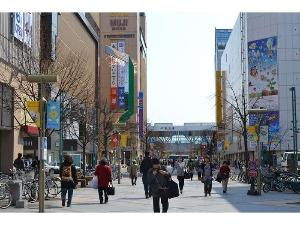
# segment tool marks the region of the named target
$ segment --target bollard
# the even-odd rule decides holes
[[[9,190],[12,197],[12,205],[17,207],[18,208],[24,208],[25,206],[25,201],[22,200],[22,182],[18,180],[14,180],[16,181],[8,181]]]

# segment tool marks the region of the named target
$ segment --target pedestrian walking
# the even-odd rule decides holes
[[[202,166],[203,168],[202,164],[203,164],[201,157],[199,156],[195,164],[195,168],[198,175],[198,180],[201,180],[202,175],[201,177],[203,171]]]
[[[222,179],[223,194],[224,193],[228,192],[227,191],[227,187],[229,178],[230,170],[229,163],[228,161],[224,161],[222,166],[220,167],[220,171],[219,171],[221,175]]]
[[[161,167],[158,159],[154,158],[152,161],[152,169],[149,170],[148,175],[148,183],[149,183],[153,199],[153,209],[154,213],[160,213],[160,201],[162,205],[162,211],[163,213],[167,213],[169,206],[168,198],[167,193],[167,183],[170,178],[171,178],[170,174],[166,171],[165,167]]]
[[[141,163],[140,170],[140,171],[143,175],[142,174],[142,179],[144,186],[145,195],[146,199],[150,197],[151,197],[151,190],[149,190],[149,185],[147,177],[148,175],[149,170],[152,168],[152,161],[150,157],[150,153],[146,151],[145,156]]]
[[[195,167],[194,162],[191,158],[190,158],[187,164],[188,172],[190,176],[191,182],[193,179],[193,172]]]
[[[77,178],[76,169],[73,163],[72,157],[68,155],[65,155],[63,164],[60,167],[61,189],[61,194],[62,204],[63,208],[65,205],[67,192],[68,194],[67,208],[68,207],[72,206],[71,205],[73,195],[73,191],[77,184]]]
[[[136,185],[137,177],[137,172],[138,168],[137,164],[135,160],[133,160],[132,163],[131,167],[130,165],[129,175],[131,179],[132,186],[135,185]]]
[[[110,184],[112,184],[112,173],[111,168],[108,164],[107,160],[104,158],[102,159],[101,159],[98,166],[97,166],[94,174],[98,177],[98,192],[99,196],[100,204],[103,204],[103,201],[104,200],[105,205],[108,201],[108,197],[107,190]],[[104,195],[104,199],[103,199],[103,195]]]
[[[183,193],[184,181],[184,176],[185,166],[185,162],[181,159],[183,158],[179,158],[177,162],[176,162],[171,174],[173,174],[174,170],[176,170],[178,182],[179,182],[179,187],[181,195]]]
[[[34,178],[38,178],[37,177],[39,173],[39,161],[37,156],[35,156],[32,162],[31,166],[34,172]]]
[[[205,161],[202,165],[203,174],[202,175],[202,179],[204,183],[204,188],[205,196],[206,198],[208,193],[210,197],[211,195],[212,184],[212,180],[213,174],[212,176],[213,166],[211,162],[209,156],[205,157]]]
[[[22,153],[18,153],[18,155],[17,159],[15,159],[13,164],[17,171],[18,170],[24,170],[25,166],[24,167],[24,163],[22,159]]]

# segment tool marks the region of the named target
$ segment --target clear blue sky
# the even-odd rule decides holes
[[[162,13],[146,13],[147,19],[148,75],[148,120],[153,123],[162,122],[169,122],[180,125],[186,122],[215,122],[215,108],[214,49],[214,32],[215,28],[232,28],[238,16],[238,13],[230,13],[226,14],[214,13],[186,13],[164,12]]]

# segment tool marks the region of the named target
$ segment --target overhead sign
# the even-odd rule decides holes
[[[47,128],[52,129],[60,129],[60,102],[54,101],[48,101],[47,104]]]

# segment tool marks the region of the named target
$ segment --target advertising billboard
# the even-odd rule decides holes
[[[125,66],[122,62],[118,64],[118,105],[119,109],[124,109],[125,107],[125,71],[126,64]],[[118,44],[118,50],[123,53],[125,53],[125,41],[119,41]]]
[[[277,46],[277,37],[271,37],[267,38],[248,42],[248,81],[249,103],[249,107],[254,109],[265,108],[271,111],[277,110],[279,109],[278,98],[278,69]]]
[[[32,13],[28,12],[27,13],[19,12],[15,12],[14,15],[14,37],[20,41],[24,43],[29,47],[31,47],[32,41]]]
[[[112,56],[111,59],[111,109],[113,110],[117,109],[117,105],[118,91],[118,66],[116,61]],[[111,45],[113,48],[117,49],[117,42],[112,42]]]

